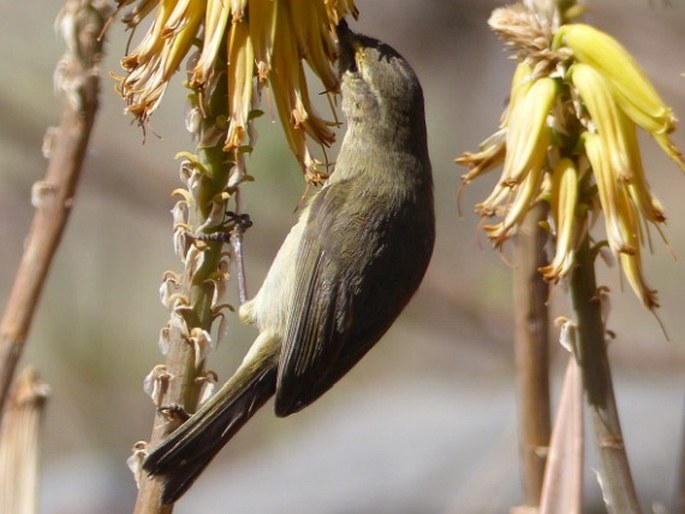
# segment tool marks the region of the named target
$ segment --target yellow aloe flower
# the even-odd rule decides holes
[[[611,165],[611,158],[599,135],[587,132],[583,136],[584,150],[591,165],[605,222],[608,243],[613,252],[617,255],[621,253],[634,254],[638,249],[634,246],[632,234],[640,230],[637,226],[625,228],[633,217],[628,215],[628,209],[633,206],[625,201],[624,191]]]
[[[506,145],[507,149],[501,181],[506,185],[511,186],[519,183],[531,168],[540,167],[546,156],[547,141],[545,137],[548,130],[546,123],[548,115],[557,93],[556,80],[546,77],[535,81],[526,92],[522,93],[520,99],[511,108],[511,113],[508,118]]]
[[[337,75],[332,66],[336,58],[334,30],[339,20],[348,15],[357,16],[358,12],[353,0],[314,0],[306,3],[294,0],[118,0],[119,9],[135,4],[124,20],[133,30],[150,15],[154,17],[146,33],[121,62],[126,74],[118,79],[118,90],[128,104],[127,110],[143,123],[147,122],[161,101],[168,83],[194,45],[200,45],[199,54],[189,70],[189,86],[199,92],[216,86],[221,70],[216,64],[224,58],[227,70],[228,123],[224,151],[237,151],[249,144],[248,124],[259,96],[255,93],[270,85],[269,94],[274,99],[289,145],[312,182],[321,181],[321,174],[307,146],[308,139],[320,145],[330,145],[334,139],[331,123],[319,117],[312,108],[303,64],[304,60],[322,81],[324,92],[337,91]]]
[[[589,25],[579,23],[563,25],[556,32],[553,46],[560,47],[562,44],[571,49],[575,58],[579,62],[589,64],[610,81],[621,107],[632,120],[650,133],[672,132],[675,127],[675,118],[671,108],[665,104],[639,65],[621,44],[611,36]]]
[[[550,204],[550,213],[554,223],[556,236],[554,256],[550,264],[539,269],[546,280],[557,282],[569,272],[574,263],[575,249],[579,241],[578,224],[575,219],[578,206],[578,196],[579,178],[575,163],[570,158],[563,158],[557,164],[551,175],[551,189],[549,194]]]
[[[519,62],[515,70],[512,79],[508,104],[503,113],[501,119],[500,128],[508,127],[511,114],[514,109],[520,102],[532,85],[533,79],[533,70],[529,64],[525,62]]]
[[[630,285],[645,307],[652,309],[659,306],[656,297],[656,292],[647,286],[642,272],[641,255],[640,226],[637,212],[628,192],[611,167],[611,159],[602,140],[597,134],[585,133],[583,137],[585,152],[592,167],[604,215],[607,234],[610,247],[618,257],[623,271]]]
[[[624,141],[623,145],[626,149],[627,170],[619,170],[619,177],[627,186],[630,196],[641,215],[654,224],[666,222],[666,217],[662,205],[651,193],[642,164],[642,160],[635,126],[620,110],[618,114],[619,120],[620,136]]]
[[[665,222],[665,215],[661,204],[651,193],[643,169],[635,125],[618,106],[609,84],[595,69],[588,65],[578,63],[573,65],[569,72],[573,85],[578,92],[589,114],[600,139],[604,151],[608,157],[611,177],[621,186],[625,187],[635,207],[646,220],[655,224]]]
[[[485,225],[484,228],[488,236],[494,243],[496,248],[501,246],[510,235],[512,228],[521,223],[534,200],[540,191],[540,187],[543,177],[543,160],[535,161],[529,170],[521,184],[515,188],[515,198],[507,208],[502,222],[494,225]],[[540,139],[540,143],[546,147],[549,140],[548,132],[545,131]],[[500,191],[504,192],[509,186],[502,184]],[[482,206],[481,209],[490,208],[494,211],[495,207]],[[499,192],[497,200],[501,199]]]
[[[618,107],[608,83],[601,74],[589,65],[578,63],[569,68],[568,76],[575,90],[579,95],[582,102],[589,114],[593,127],[600,136],[612,160],[612,166],[627,180],[630,173],[627,150],[620,126],[621,120]],[[580,113],[581,118],[584,113]]]
[[[539,270],[547,280],[556,282],[565,277],[574,266],[575,252],[592,225],[587,215],[599,212],[603,214],[609,248],[617,256],[628,283],[644,305],[651,310],[658,307],[656,292],[647,285],[642,271],[641,250],[648,235],[644,226],[653,225],[665,239],[659,227],[666,219],[663,207],[650,190],[643,165],[637,135],[638,126],[647,131],[676,163],[685,169],[681,153],[668,137],[675,127],[675,116],[658,94],[636,62],[615,39],[584,24],[563,25],[547,38],[544,27],[526,25],[539,23],[520,9],[503,8],[493,13],[492,26],[505,41],[516,50],[519,62],[512,81],[509,104],[502,116],[499,130],[482,144],[479,153],[466,153],[454,161],[470,168],[462,178],[465,185],[488,169],[503,163],[502,174],[490,195],[474,208],[481,217],[499,217],[501,221],[483,226],[495,247],[501,247],[536,201],[543,200],[549,203],[549,219],[542,224],[550,229],[555,243],[551,262]]]
[[[533,198],[538,194],[543,174],[550,139],[547,124],[547,117],[557,94],[557,87],[554,79],[542,77],[512,96],[513,105],[510,103],[506,129],[506,154],[504,158],[503,173],[495,189],[488,199],[476,206],[476,212],[485,216],[495,215],[499,207],[513,194],[514,199],[505,209],[505,213],[502,223],[484,226],[489,238],[499,246],[508,238],[512,229],[521,222],[527,211]]]
[[[253,78],[254,70],[254,49],[249,34],[249,27],[244,23],[238,23],[233,26],[230,35],[228,57],[229,66],[232,71],[228,76],[229,111],[233,114],[229,126],[225,144],[225,151],[232,151],[240,147],[245,140],[249,113],[252,107]]]
[[[657,307],[656,292],[647,286],[642,271],[640,248],[640,227],[638,217],[633,204],[630,200],[625,188],[616,187],[616,178],[608,167],[608,160],[603,150],[600,139],[595,134],[584,134],[584,141],[586,152],[594,171],[600,191],[600,198],[602,198],[601,189],[607,186],[607,181],[602,179],[614,180],[608,185],[613,188],[616,217],[613,221],[614,228],[620,241],[621,247],[613,249],[617,255],[625,276],[635,293],[646,307],[650,309]],[[608,232],[609,217],[604,210]]]
[[[483,173],[490,170],[499,165],[504,161],[505,151],[506,129],[500,129],[500,130],[482,142],[479,146],[479,151],[475,153],[469,152],[465,152],[460,156],[454,159],[455,163],[469,167],[469,171],[461,177],[464,186]]]
[[[622,45],[611,36],[586,24],[568,24],[560,27],[556,33],[552,46],[555,50],[564,46],[571,50],[576,61],[590,65],[610,83],[613,95],[624,113],[636,124],[651,134],[668,156],[685,172],[685,161],[679,150],[670,140],[667,135],[675,129],[676,119],[671,108],[664,102],[639,65]]]

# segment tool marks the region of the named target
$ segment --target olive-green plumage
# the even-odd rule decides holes
[[[276,414],[284,417],[311,404],[350,370],[389,328],[419,286],[431,256],[434,240],[434,219],[431,168],[427,150],[422,88],[409,64],[390,47],[374,39],[354,34],[343,21],[338,29],[342,108],[348,123],[334,171],[325,186],[311,200],[282,245],[256,297],[240,307],[241,320],[255,324],[260,333],[238,370],[204,406],[147,457],[143,468],[164,480],[164,503],[171,503],[181,496],[220,449],[274,393]]]

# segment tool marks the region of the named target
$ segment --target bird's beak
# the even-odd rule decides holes
[[[336,32],[338,39],[338,65],[339,73],[341,76],[347,71],[356,71],[357,66],[356,63],[355,54],[359,47],[357,35],[349,29],[347,23],[344,19],[339,22]]]

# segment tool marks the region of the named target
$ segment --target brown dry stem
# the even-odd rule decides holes
[[[575,358],[570,356],[561,391],[558,409],[548,453],[539,514],[554,514],[562,512],[566,514],[582,514],[584,450],[583,392],[580,371]]]
[[[547,239],[545,231],[540,228],[538,222],[546,217],[546,204],[538,203],[527,215],[515,238],[515,251],[516,265],[514,274],[515,318],[515,355],[516,359],[520,457],[526,506],[535,506],[539,504],[551,428],[549,378],[549,323],[547,305],[549,287],[537,270],[547,263],[544,248]]]
[[[40,451],[40,430],[48,389],[46,385],[40,382],[34,369],[28,367],[18,377],[0,426],[0,514],[32,514],[37,512],[38,488],[38,471]]]
[[[107,3],[95,1],[68,0],[60,14],[60,19],[68,49],[58,66],[56,82],[62,93],[64,106],[61,121],[51,140],[49,163],[44,179],[34,185],[33,200],[36,209],[19,268],[0,325],[0,410],[5,405],[17,364],[22,353],[32,320],[52,261],[74,203],[75,193],[98,106],[99,76],[99,63],[102,57],[103,41],[100,37],[106,17]]]

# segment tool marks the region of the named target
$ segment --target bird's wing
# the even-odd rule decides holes
[[[365,247],[362,239],[371,237],[365,231],[367,223],[348,208],[341,209],[342,204],[348,202],[351,189],[346,182],[339,182],[324,189],[313,199],[306,228],[303,234],[298,253],[297,272],[294,300],[291,306],[279,364],[276,398],[276,413],[282,416],[298,411],[313,401],[340,376],[340,352],[356,351],[350,347],[344,347],[349,335],[351,304],[354,300],[360,277],[354,275],[348,266],[351,250],[358,258],[365,259],[363,252],[372,251],[373,242],[368,241]],[[347,219],[341,219],[340,212],[346,212]],[[346,237],[341,237],[340,231],[347,231]]]

